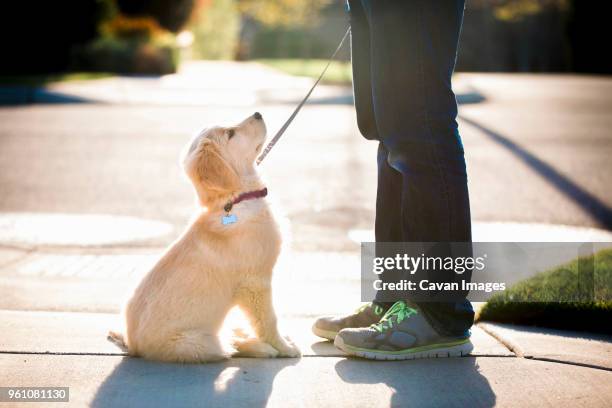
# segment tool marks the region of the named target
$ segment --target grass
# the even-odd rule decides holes
[[[539,326],[562,329],[598,332],[603,333],[612,333],[612,327],[610,323],[612,316],[612,248],[601,251],[590,257],[580,258],[517,283],[503,293],[493,296],[480,311],[476,320]],[[593,276],[584,272],[584,266],[594,266]]]
[[[319,76],[327,63],[327,60],[317,59],[260,59],[256,61],[282,71],[291,75],[309,77],[315,79]],[[350,85],[352,81],[352,72],[350,62],[340,61],[332,61],[331,65],[322,80],[322,83],[344,85]]]
[[[74,72],[70,73],[45,74],[35,75],[0,75],[0,85],[10,85],[33,86],[40,86],[55,82],[61,82],[98,79],[110,77],[112,74],[100,72]]]

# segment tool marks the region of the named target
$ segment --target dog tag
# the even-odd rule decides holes
[[[232,214],[229,214],[222,217],[222,221],[223,225],[227,225],[232,224],[237,222],[237,218],[236,215]]]

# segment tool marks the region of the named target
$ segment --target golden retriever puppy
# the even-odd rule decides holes
[[[257,338],[236,340],[234,345],[239,355],[258,357],[296,357],[300,355],[298,348],[279,334],[272,302],[271,285],[272,271],[280,251],[281,238],[277,224],[264,198],[267,192],[256,171],[255,160],[262,148],[266,135],[266,128],[261,115],[256,113],[234,127],[215,127],[204,130],[192,143],[184,155],[183,164],[186,173],[193,184],[202,208],[180,238],[174,242],[148,274],[143,278],[124,308],[125,332],[121,334],[114,332],[109,333],[110,340],[127,349],[130,355],[168,362],[201,363],[224,359],[232,355],[221,345],[217,336],[226,315],[233,306],[239,305],[250,320]]]

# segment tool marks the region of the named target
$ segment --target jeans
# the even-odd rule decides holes
[[[457,106],[451,84],[464,8],[464,0],[433,1],[429,0],[349,0],[351,28],[351,50],[354,93],[358,127],[364,138],[379,141],[378,156],[378,179],[375,232],[377,242],[471,242],[471,222],[464,153],[456,122]],[[414,302],[438,333],[446,335],[462,335],[473,324],[473,310],[469,301],[463,298],[452,302]]]

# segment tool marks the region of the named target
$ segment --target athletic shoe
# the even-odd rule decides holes
[[[356,311],[349,315],[343,316],[326,316],[318,318],[315,322],[312,328],[313,333],[318,336],[330,340],[334,340],[339,331],[346,328],[354,328],[367,327],[375,323],[379,322],[385,311],[383,307],[370,302],[359,307]]]
[[[341,350],[350,355],[371,359],[382,360],[401,360],[423,358],[448,357],[457,357],[468,355],[473,349],[468,330],[464,336],[450,337],[439,335],[431,326],[419,310],[409,306],[403,300],[394,304],[385,314],[379,322],[368,327],[358,328],[347,328],[340,331],[335,338],[334,345]]]

